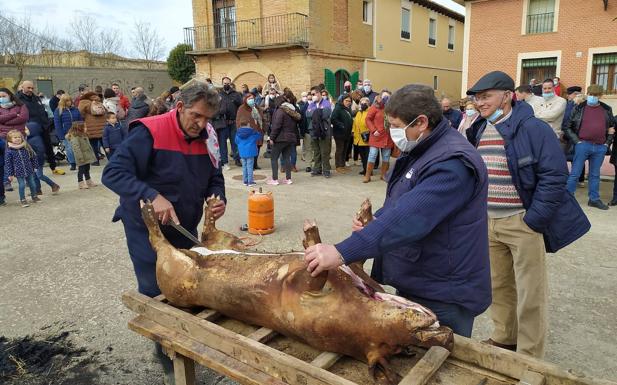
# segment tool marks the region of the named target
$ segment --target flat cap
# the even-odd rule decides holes
[[[474,95],[481,92],[494,89],[499,90],[507,90],[514,91],[515,85],[513,80],[510,76],[503,72],[499,71],[493,71],[481,77],[475,85],[467,91],[467,95]]]
[[[569,95],[576,92],[582,92],[582,87],[578,86],[571,86],[573,87],[568,87],[566,90],[568,95]]]

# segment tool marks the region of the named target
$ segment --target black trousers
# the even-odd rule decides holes
[[[78,182],[82,182],[85,177],[85,180],[90,180],[90,164],[83,164],[85,165],[80,165],[78,168],[78,172],[77,176],[78,178]]]
[[[366,172],[366,169],[368,160],[368,156],[370,147],[368,146],[360,146],[354,145],[354,147],[356,152],[359,156],[361,160],[362,164],[362,173]]]
[[[345,167],[345,163],[347,158],[347,153],[350,142],[350,137],[342,137],[336,138],[335,136],[335,143],[336,147],[335,152],[335,167],[337,168],[341,167]]]
[[[272,173],[272,180],[278,180],[278,158],[282,155],[281,162],[285,172],[286,179],[291,180],[291,156],[292,148],[295,147],[295,143],[287,142],[281,142],[275,143],[272,147],[271,161]]]
[[[55,155],[53,151],[53,147],[51,143],[50,133],[51,127],[43,128],[42,133],[43,131],[42,137],[45,149],[45,153],[49,166],[52,171],[56,168],[56,162]],[[43,167],[43,165],[40,166]]]

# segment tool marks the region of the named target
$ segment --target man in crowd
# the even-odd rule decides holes
[[[128,98],[122,92],[118,84],[117,83],[113,83],[111,87],[115,94],[119,97],[120,101],[119,102],[119,106],[123,108],[125,112],[127,112],[130,105],[130,102]]]
[[[86,84],[80,84],[78,88],[78,92],[75,96],[73,105],[77,108],[79,104],[79,102],[82,96],[83,95],[89,92],[90,92],[89,86]]]
[[[308,129],[311,134],[311,141],[313,152],[313,166],[311,169],[311,176],[315,176],[322,175],[329,179],[331,175],[331,168],[330,159],[332,144],[332,131],[330,121],[330,116],[332,111],[332,107],[328,100],[322,97],[319,86],[314,86],[311,90],[311,101],[306,111],[309,127]]]
[[[150,104],[147,96],[143,87],[139,86],[134,88],[132,92],[134,96],[132,99],[131,104],[127,112],[126,120],[129,125],[133,120],[145,117],[148,115],[150,108]]]
[[[113,218],[114,222],[121,220],[124,226],[129,254],[132,261],[140,293],[153,297],[161,293],[156,280],[156,254],[149,243],[148,232],[140,214],[140,201],[150,201],[159,220],[164,225],[170,221],[180,224],[195,235],[202,216],[205,199],[212,194],[218,195],[225,201],[224,177],[217,165],[213,143],[206,129],[209,120],[217,113],[220,99],[215,90],[209,90],[205,84],[197,83],[184,89],[177,104],[177,109],[163,114],[131,122],[131,133],[115,152],[103,172],[102,183],[120,196],[120,203]],[[170,226],[162,226],[161,230],[168,241],[177,248],[191,248],[193,243]],[[157,343],[156,352],[165,372],[167,383],[173,383],[173,364],[163,353],[161,347]],[[216,219],[225,213],[225,204],[221,202],[213,210]]]
[[[377,92],[373,91],[371,82],[368,78],[363,81],[362,93],[362,97],[366,97],[369,98],[370,104],[371,106],[373,103],[375,98],[378,94]]]
[[[534,117],[532,108],[525,102],[513,102],[514,82],[506,73],[495,71],[485,75],[466,93],[474,97],[481,116],[468,131],[468,137],[477,148],[488,168],[488,234],[493,300],[489,311],[495,328],[487,343],[539,358],[543,358],[547,331],[547,291],[546,252],[555,252],[579,238],[589,230],[590,224],[575,199],[566,189],[567,171],[566,160],[553,131],[548,124]]]
[[[563,135],[561,128],[567,103],[565,99],[555,94],[553,79],[546,79],[542,84],[542,97],[538,104],[535,104],[534,113],[537,118],[549,124],[555,133],[557,138],[562,139]],[[562,141],[562,149],[565,149],[565,141]]]
[[[66,92],[63,90],[57,90],[56,94],[51,98],[49,102],[49,106],[52,112],[56,110],[58,106],[60,98]]]
[[[441,106],[443,115],[450,123],[452,128],[458,129],[463,116],[462,112],[458,109],[451,108],[451,99],[444,97],[441,101]]]
[[[29,112],[28,125],[33,124],[39,125],[42,131],[42,138],[45,150],[45,154],[50,168],[54,174],[63,175],[66,173],[61,169],[56,167],[56,161],[50,137],[50,122],[49,117],[44,105],[38,96],[34,94],[34,83],[29,80],[22,81],[21,90],[16,95],[26,106]]]
[[[611,107],[599,100],[603,94],[602,86],[594,84],[587,87],[587,100],[574,107],[565,134],[568,139],[574,146],[574,156],[572,164],[572,169],[567,181],[567,188],[570,193],[575,194],[577,180],[581,174],[585,160],[589,162],[588,206],[604,210],[609,208],[600,198],[599,192],[600,178],[600,170],[607,151],[613,141],[615,130],[615,120]]]
[[[532,90],[532,93],[537,96],[541,96],[542,92],[542,87],[535,78],[532,78],[530,81],[530,86]]]
[[[535,111],[535,106],[541,102],[542,98],[534,94],[530,85],[521,85],[515,89],[516,99],[519,101],[524,101],[530,105]]]
[[[568,161],[572,162],[573,158],[574,146],[575,145],[570,142],[565,134],[566,129],[569,124],[572,111],[576,103],[575,99],[581,94],[582,88],[578,86],[567,87],[567,101],[561,128],[562,133],[564,133],[562,140],[565,141],[567,146],[566,155]],[[578,187],[585,187],[585,163],[583,166],[580,176],[578,180]]]
[[[238,92],[232,89],[231,84],[231,79],[226,76],[222,78],[223,87],[219,92],[221,99],[220,108],[216,117],[212,122],[217,131],[219,140],[222,166],[226,170],[230,169],[228,164],[229,160],[227,142],[229,140],[231,147],[231,158],[239,168],[242,165],[240,161],[239,155],[235,141],[236,129],[236,116],[238,107],[242,104],[242,95]]]

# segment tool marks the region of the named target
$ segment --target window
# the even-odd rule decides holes
[[[411,29],[410,25],[411,21],[411,12],[409,8],[403,7],[401,9],[401,38],[407,40],[411,39]]]
[[[448,32],[448,49],[450,50],[454,50],[455,32],[455,28],[453,25],[449,25]]]
[[[235,47],[237,44],[236,17],[236,13],[235,0],[213,0],[214,23],[215,46],[218,48]]]
[[[372,0],[363,0],[362,5],[363,18],[363,22],[367,24],[372,24]]]
[[[434,76],[433,79],[433,86],[434,90],[438,90],[438,76]]]
[[[592,75],[593,83],[602,86],[606,94],[617,94],[617,51],[616,53],[596,54],[593,57],[592,66]]]
[[[557,66],[557,57],[550,57],[548,58],[528,59],[524,59],[521,64],[522,74],[521,84],[529,84],[530,79],[536,79],[539,83],[545,80],[556,76]]]
[[[529,0],[528,6],[526,30],[526,34],[534,34],[550,32],[554,32],[555,0]]]
[[[429,35],[428,44],[432,46],[436,46],[436,31],[437,23],[436,19],[430,17],[429,22]]]

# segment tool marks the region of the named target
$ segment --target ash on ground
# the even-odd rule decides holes
[[[82,347],[76,346],[70,339],[72,331],[61,330],[57,332],[51,331],[51,327],[45,327],[37,334],[16,338],[7,338],[0,335],[0,383],[8,385],[60,385],[64,384],[79,385],[93,385],[97,383],[98,373],[103,368],[97,361],[98,352],[92,352]]]

